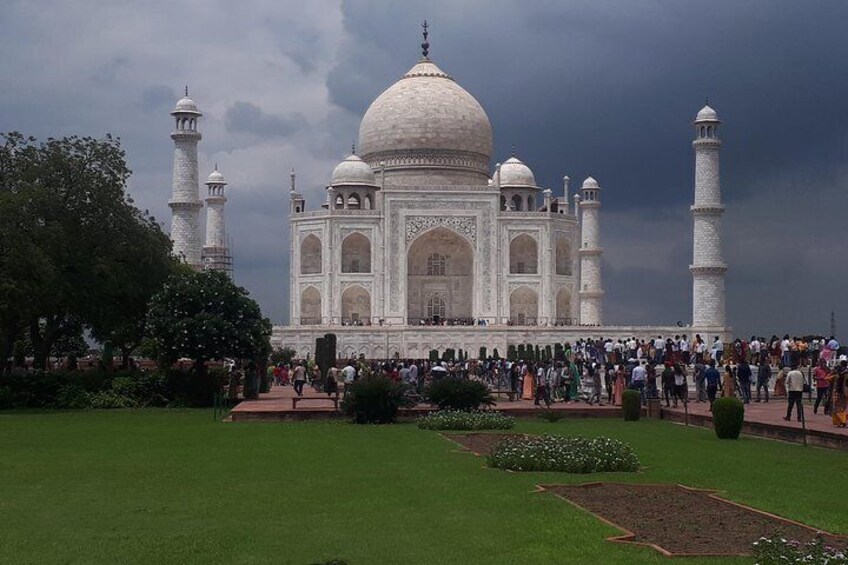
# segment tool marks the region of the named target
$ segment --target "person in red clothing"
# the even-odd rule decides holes
[[[827,367],[827,361],[824,359],[820,359],[818,364],[813,371],[813,377],[815,381],[817,395],[814,407],[814,414],[816,414],[820,403],[824,406],[823,410],[825,414],[829,414],[829,404],[826,399],[830,387],[831,377],[830,373]]]

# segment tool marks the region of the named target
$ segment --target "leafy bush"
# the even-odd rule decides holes
[[[540,437],[517,435],[499,442],[488,457],[488,464],[492,467],[517,471],[550,471],[572,473],[617,472],[621,471],[634,472],[639,469],[639,461],[632,448],[627,444],[614,439],[603,437],[592,438],[545,435]]]
[[[134,399],[116,393],[110,390],[93,393],[86,393],[88,397],[88,406],[92,408],[99,409],[130,408],[136,407],[137,403]]]
[[[712,411],[715,432],[718,439],[737,439],[741,433],[744,417],[744,405],[740,399],[729,397],[724,397],[716,400],[713,404]]]
[[[622,410],[625,421],[639,421],[641,414],[641,400],[640,393],[635,390],[624,390],[622,397]]]
[[[788,540],[778,534],[771,537],[762,537],[753,544],[753,551],[756,561],[760,565],[780,565],[788,563],[801,563],[813,565],[843,565],[848,564],[848,548],[839,549],[827,545],[818,537],[809,543],[803,544],[795,540]]]
[[[90,407],[90,393],[87,392],[84,387],[78,384],[66,384],[58,390],[56,401],[56,406],[69,409],[82,409]]]
[[[210,369],[199,372],[193,369],[186,370],[170,369],[166,375],[166,388],[171,404],[195,407],[211,407],[214,403],[215,395],[223,389],[227,382],[227,372],[222,369]]]
[[[440,410],[475,410],[483,406],[490,406],[495,404],[495,400],[487,386],[481,382],[455,378],[445,378],[432,382],[425,391],[425,397],[428,402],[438,406]]]
[[[539,416],[540,418],[545,420],[550,423],[554,423],[559,421],[565,417],[565,412],[561,411],[549,409],[544,409],[540,411]]]
[[[342,403],[342,410],[359,424],[372,423],[382,424],[395,422],[400,407],[409,407],[415,403],[406,396],[407,385],[393,381],[387,377],[375,375],[369,375],[359,379],[347,387],[346,396]]]
[[[417,420],[419,429],[440,430],[475,430],[510,429],[515,426],[515,418],[496,411],[467,411],[441,410],[424,415]]]
[[[4,409],[8,409],[13,406],[12,401],[12,393],[10,387],[0,387],[0,410]]]

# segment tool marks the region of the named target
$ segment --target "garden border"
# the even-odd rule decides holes
[[[609,542],[644,546],[652,548],[667,557],[750,557],[753,552],[741,553],[674,553],[654,543],[635,541],[637,534],[623,526],[614,522],[570,499],[565,495],[552,490],[557,487],[568,487],[595,488],[607,485],[612,485],[662,487],[674,487],[688,492],[701,493],[712,499],[741,509],[759,514],[773,520],[802,528],[815,534],[819,534],[848,542],[848,536],[825,531],[794,520],[727,499],[717,494],[722,491],[694,487],[673,483],[618,483],[596,481],[578,484],[536,484],[536,493],[546,492],[558,497],[575,507],[588,513],[603,522],[625,533],[605,538]]]

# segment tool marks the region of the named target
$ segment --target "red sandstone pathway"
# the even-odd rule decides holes
[[[292,410],[292,399],[295,395],[293,388],[289,386],[273,386],[271,392],[260,395],[260,399],[243,401],[232,410],[237,415],[243,413],[289,413],[318,414],[324,412],[332,411],[333,405],[327,398],[326,393],[318,393],[312,388],[308,386],[304,387],[304,397],[317,399],[299,402],[296,409]],[[580,411],[584,416],[587,410],[600,416],[614,416],[619,414],[620,408],[606,404],[602,406],[590,406],[584,402],[576,402],[564,403],[559,402],[551,405],[554,410],[574,413]],[[493,408],[505,412],[524,412],[541,409],[530,400],[509,401],[505,395],[501,395]],[[420,404],[411,411],[417,413],[433,410],[429,404]]]
[[[292,386],[274,386],[270,393],[262,394],[258,400],[243,401],[233,409],[233,419],[239,419],[239,415],[249,420],[251,414],[261,419],[263,414],[268,415],[274,414],[283,417],[300,415],[307,416],[319,416],[333,411],[333,403],[327,400],[326,394],[316,392],[309,386],[304,388],[304,397],[317,399],[300,402],[296,409],[292,410],[292,399],[295,395]],[[753,402],[745,407],[745,421],[767,424],[771,426],[800,429],[802,424],[794,419],[789,422],[783,421],[787,405],[786,399],[772,397],[770,403],[757,403]],[[619,408],[606,404],[602,406],[590,406],[583,402],[552,404],[553,410],[584,416],[617,416],[621,413]],[[812,404],[808,402],[805,395],[804,408],[807,419],[807,430],[842,435],[848,440],[848,429],[833,426],[830,416],[825,416],[820,409],[819,414],[813,415]],[[512,402],[501,396],[494,409],[523,416],[540,409],[530,400],[519,400]],[[709,415],[708,403],[689,402],[690,415]],[[416,415],[433,409],[428,405],[422,404],[406,413],[412,415]],[[663,403],[663,409],[683,414],[682,404],[675,408],[665,408]]]
[[[793,410],[792,420],[787,422],[782,419],[786,415],[787,401],[785,397],[771,398],[769,403],[760,403],[752,402],[745,406],[744,421],[753,422],[801,430],[803,424],[797,421],[797,416],[795,410]],[[824,432],[840,434],[848,438],[848,429],[833,427],[830,415],[824,415],[821,406],[818,414],[813,414],[813,402],[808,402],[805,394],[804,403],[804,411],[806,418],[806,427],[808,431]],[[689,401],[689,414],[710,415],[708,402],[700,403]],[[666,408],[663,403],[663,410],[668,410],[680,414],[684,413],[682,403],[676,407]]]

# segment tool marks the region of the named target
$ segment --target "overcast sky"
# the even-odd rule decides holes
[[[288,319],[288,185],[291,166],[311,208],[319,206],[333,166],[348,153],[367,105],[420,58],[420,20],[431,22],[431,57],[481,102],[493,124],[496,162],[507,158],[513,144],[540,184],[561,194],[563,174],[572,177],[572,187],[590,174],[603,186],[601,213],[606,322],[628,324],[665,324],[691,321],[691,219],[688,208],[693,198],[692,119],[707,97],[724,122],[722,160],[728,319],[738,334],[828,332],[831,309],[843,336],[848,335],[848,260],[848,58],[848,2],[802,0],[534,1],[433,0],[423,3],[367,0],[351,1],[87,1],[64,2],[0,0],[0,78],[0,131],[18,130],[40,138],[72,134],[121,137],[133,175],[129,188],[136,202],[169,227],[172,160],[170,111],[186,84],[201,110],[200,176],[203,181],[216,162],[228,181],[227,223],[234,243],[235,280],[249,290],[276,324]]]

